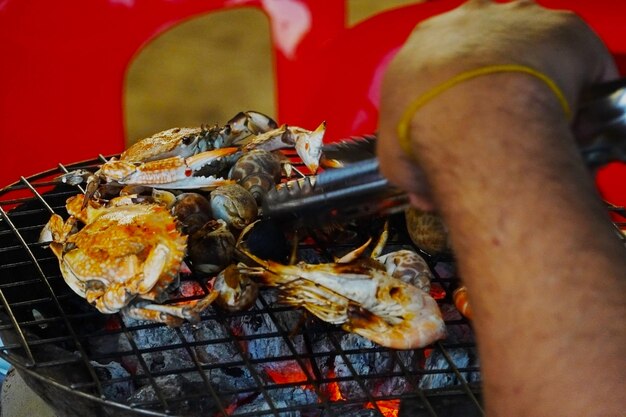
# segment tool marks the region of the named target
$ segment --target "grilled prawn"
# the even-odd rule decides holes
[[[330,323],[341,325],[344,330],[358,334],[386,347],[401,349],[410,349],[422,347],[445,337],[445,325],[436,301],[427,293],[414,286],[392,277],[376,263],[369,260],[357,259],[348,263],[309,264],[301,262],[295,265],[285,265],[275,262],[261,259],[243,250],[247,255],[261,266],[253,267],[239,266],[241,274],[253,276],[262,284],[277,287],[281,292],[283,302],[288,305],[303,307],[321,319]]]

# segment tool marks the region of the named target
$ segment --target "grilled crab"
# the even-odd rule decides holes
[[[313,173],[317,171],[322,153],[323,138],[326,130],[326,122],[322,122],[315,130],[311,131],[300,127],[284,125],[276,129],[254,136],[242,147],[244,152],[248,152],[254,149],[260,149],[270,151],[287,148],[295,148],[298,155],[307,168]]]
[[[78,195],[68,199],[67,208],[71,216],[65,223],[59,215],[54,214],[44,229],[51,234],[52,241],[49,246],[58,259],[62,276],[71,289],[103,313],[113,313],[124,311],[133,318],[161,322],[174,326],[182,324],[184,319],[194,321],[199,319],[199,313],[211,304],[217,295],[213,292],[201,299],[183,303],[163,305],[159,304],[166,296],[166,289],[177,279],[180,266],[185,254],[187,238],[178,231],[175,220],[164,206],[156,204],[133,204],[131,199],[121,197],[111,205],[104,207],[90,200],[83,209],[85,196]],[[81,230],[76,231],[77,219],[86,224]],[[139,303],[139,299],[148,300],[152,303]]]
[[[173,189],[212,188],[232,182],[215,175],[225,166],[222,162],[232,165],[240,153],[233,155],[238,149],[237,142],[252,135],[257,135],[277,127],[276,122],[268,116],[257,112],[250,111],[239,113],[224,126],[184,128],[177,127],[160,132],[137,142],[122,153],[119,159],[113,158],[107,162],[94,174],[81,170],[71,172],[60,177],[61,181],[75,185],[87,181],[88,195],[92,196],[102,181],[119,183],[125,185],[147,185]],[[208,165],[219,165],[214,169]]]

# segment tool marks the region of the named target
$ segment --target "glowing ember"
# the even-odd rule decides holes
[[[279,369],[272,369],[270,368],[266,369],[266,372],[271,379],[276,383],[279,384],[298,383],[302,382],[303,383],[307,381],[307,377],[299,365],[295,362],[288,362],[283,366]]]
[[[345,400],[341,392],[339,385],[336,381],[331,381],[333,382],[329,382],[326,388],[328,397],[329,400],[334,402],[341,401]],[[330,370],[328,374],[329,379],[335,379],[336,375],[334,370]]]
[[[400,400],[383,400],[375,402],[376,406],[372,403],[368,403],[365,407],[369,409],[373,409],[377,407],[385,417],[398,417],[399,413]]]
[[[440,284],[436,283],[432,283],[431,286],[430,291],[430,295],[436,300],[440,300],[444,299],[446,295],[446,291],[445,290]]]
[[[205,291],[197,282],[193,281],[182,281],[180,284],[179,290],[182,296],[185,297],[201,296],[205,295]]]

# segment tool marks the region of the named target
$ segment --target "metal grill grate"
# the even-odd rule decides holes
[[[158,324],[129,321],[118,315],[104,316],[71,291],[60,274],[57,260],[45,245],[37,243],[40,231],[53,212],[66,217],[65,200],[82,189],[51,181],[58,174],[80,168],[93,169],[106,159],[101,156],[96,159],[53,170],[21,181],[0,191],[0,334],[2,338],[0,356],[16,367],[29,385],[63,415],[130,415],[351,416],[477,416],[482,415],[478,358],[471,327],[456,311],[450,301],[451,290],[457,285],[450,256],[425,257],[435,274],[435,284],[448,293],[440,302],[450,337],[427,348],[408,351],[395,351],[358,340],[339,329],[288,307],[277,305],[274,290],[263,290],[253,309],[232,314],[209,308],[198,324],[172,329]],[[411,245],[398,220],[392,218],[391,249]],[[320,250],[315,244],[308,241],[299,248],[304,252]],[[204,294],[208,289],[198,280]],[[197,277],[184,278],[195,282]]]

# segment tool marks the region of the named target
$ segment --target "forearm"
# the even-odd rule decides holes
[[[622,319],[625,315],[626,253],[614,235],[604,209],[595,192],[591,178],[580,160],[564,116],[541,82],[523,74],[499,74],[469,81],[442,95],[419,111],[413,122],[414,148],[427,173],[435,201],[449,227],[462,278],[469,288],[481,356],[487,406],[491,416],[539,415],[602,416],[618,415],[622,410],[618,399],[623,394],[625,363],[623,348],[626,344]]]

